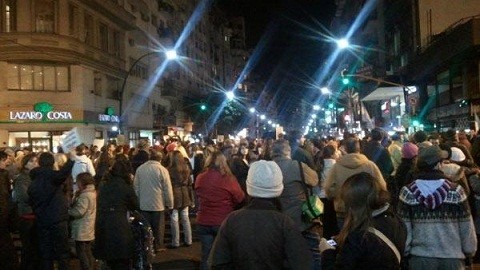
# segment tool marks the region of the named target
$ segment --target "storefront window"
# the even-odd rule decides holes
[[[25,65],[9,64],[8,69],[8,90],[45,91],[69,91],[70,87],[69,80],[69,66],[39,66]]]

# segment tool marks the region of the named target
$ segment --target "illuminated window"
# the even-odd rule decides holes
[[[2,30],[5,32],[10,32],[16,30],[16,7],[17,5],[16,0],[4,0],[3,3],[3,25]]]
[[[69,66],[50,66],[28,65],[8,64],[8,80],[7,84],[9,90],[38,91],[70,91],[70,87]]]

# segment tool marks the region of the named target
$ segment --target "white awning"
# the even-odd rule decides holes
[[[379,87],[372,92],[364,98],[361,100],[363,101],[387,100],[394,99],[392,98],[399,97],[400,101],[404,101],[404,91],[403,87],[396,86],[393,86],[389,87]]]

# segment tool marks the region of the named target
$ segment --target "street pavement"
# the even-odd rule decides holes
[[[153,269],[164,270],[181,270],[200,269],[201,253],[201,245],[196,235],[195,224],[195,217],[190,217],[192,229],[193,241],[191,246],[183,246],[173,249],[167,249],[156,254],[153,261]],[[171,243],[171,233],[168,215],[166,217],[165,244],[168,245]],[[70,262],[70,269],[75,270],[81,270],[78,258],[73,257]],[[18,234],[14,234],[14,243],[20,256],[21,245]],[[72,254],[75,252],[74,243],[75,242],[71,241]],[[96,269],[101,269],[100,263],[97,263]],[[183,240],[183,234],[181,234],[181,244]]]

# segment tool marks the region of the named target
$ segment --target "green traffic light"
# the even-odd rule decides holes
[[[343,78],[342,81],[342,82],[344,85],[348,85],[350,82],[351,81],[347,78]]]
[[[206,105],[202,104],[200,107],[200,108],[202,111],[206,110]]]
[[[333,103],[329,103],[328,106],[330,109],[334,108],[334,104]]]
[[[420,122],[417,120],[413,120],[412,123],[413,126],[416,127],[420,126]]]

